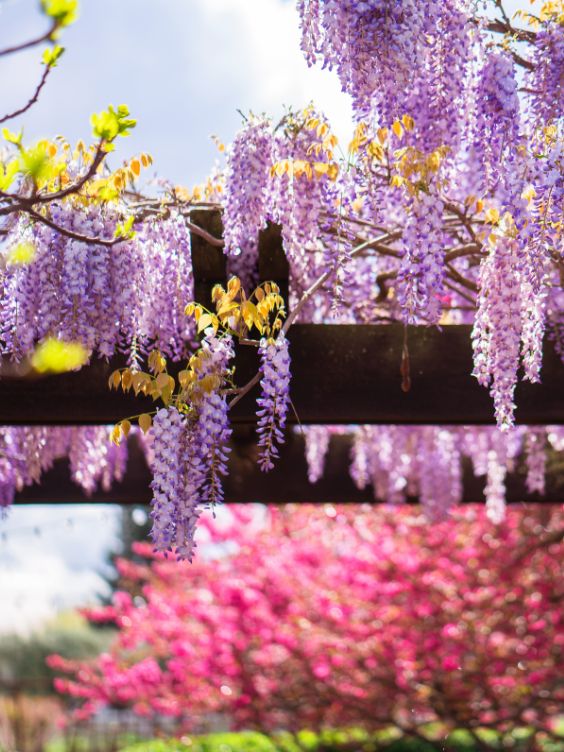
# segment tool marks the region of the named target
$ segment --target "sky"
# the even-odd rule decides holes
[[[13,131],[23,124],[25,141],[62,134],[71,141],[90,138],[89,115],[104,109],[110,104],[126,103],[139,124],[129,139],[122,139],[113,164],[144,151],[153,155],[155,173],[182,185],[191,186],[205,179],[218,156],[212,133],[228,144],[242,123],[240,111],[267,112],[278,118],[283,114],[283,105],[304,106],[313,99],[327,112],[338,134],[346,140],[350,131],[350,106],[335,77],[324,71],[308,69],[299,48],[298,16],[292,0],[81,0],[79,21],[64,32],[61,42],[67,51],[50,78],[38,104],[22,120],[9,123]],[[90,601],[105,588],[99,572],[103,569],[106,553],[117,544],[119,513],[117,507],[85,505],[14,507],[0,526],[0,632],[32,630],[60,609]],[[2,114],[17,108],[31,96],[41,72],[41,47],[0,61],[0,98]],[[0,47],[38,35],[47,27],[35,0],[0,0]]]
[[[13,507],[5,521],[0,521],[0,632],[28,632],[59,611],[90,600],[97,594],[106,592],[102,576],[108,550],[118,545],[119,511],[117,507],[108,505],[78,505],[47,506],[29,505]]]
[[[350,99],[342,94],[335,74],[307,67],[299,48],[299,24],[294,0],[81,0],[79,21],[65,31],[61,41],[67,52],[51,76],[39,102],[22,121],[9,123],[14,131],[22,123],[26,140],[62,134],[71,141],[90,136],[89,116],[113,104],[126,103],[139,122],[130,139],[122,139],[112,164],[145,151],[153,155],[155,173],[180,185],[191,186],[205,179],[219,153],[210,137],[214,134],[228,144],[242,123],[240,111],[267,112],[279,119],[285,106],[303,107],[312,100],[326,113],[340,139],[346,141],[351,131]],[[107,551],[116,545],[118,530],[118,509],[109,507],[83,505],[72,507],[15,507],[0,525],[0,632],[32,629],[59,609],[90,600],[104,587],[99,573]],[[8,113],[29,99],[41,74],[41,48],[0,60],[0,111]],[[36,0],[0,0],[0,48],[39,34],[47,27]],[[519,5],[529,7],[525,1],[509,0],[506,7],[512,12]]]
[[[299,49],[299,27],[295,0],[82,0],[79,20],[65,31],[60,43],[67,49],[37,106],[24,118],[25,134],[31,138],[63,134],[71,140],[90,136],[89,116],[111,104],[126,103],[139,123],[132,136],[120,145],[119,157],[124,158],[145,150],[153,156],[158,174],[185,186],[205,179],[218,153],[210,138],[213,133],[228,143],[243,121],[239,111],[266,112],[280,118],[284,105],[304,106],[314,97],[345,139],[349,134],[350,106],[335,77],[326,71],[308,68]],[[0,64],[0,85],[2,108],[10,110],[29,97],[40,75],[39,50],[31,50]],[[37,0],[0,0],[0,42],[29,38],[45,29],[46,21],[37,10]]]

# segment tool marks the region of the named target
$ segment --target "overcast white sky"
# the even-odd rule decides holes
[[[26,138],[51,137],[61,133],[71,140],[90,137],[89,115],[111,104],[127,103],[139,123],[131,138],[122,141],[117,157],[123,159],[143,151],[151,152],[158,175],[189,186],[205,178],[217,154],[209,135],[215,134],[228,143],[242,122],[237,110],[283,114],[282,105],[303,106],[313,99],[329,117],[338,136],[346,140],[350,132],[350,104],[341,92],[336,77],[325,71],[308,69],[299,50],[298,18],[293,0],[82,0],[79,21],[65,32],[61,41],[68,51],[51,77],[38,105],[24,119]],[[29,628],[62,607],[89,599],[102,584],[96,572],[103,564],[105,550],[116,541],[116,510],[86,505],[79,507],[13,508],[7,522],[0,522],[0,631]],[[0,114],[14,109],[30,98],[41,72],[39,49],[0,61]],[[37,11],[38,0],[0,0],[0,47],[29,38],[45,29],[45,21]],[[528,7],[526,0],[509,0],[507,8]],[[12,120],[11,128],[21,125]]]

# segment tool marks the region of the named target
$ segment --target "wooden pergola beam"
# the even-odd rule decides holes
[[[407,393],[402,392],[400,370],[404,331],[401,325],[323,325],[295,324],[289,331],[292,377],[291,397],[300,422],[311,424],[494,424],[493,401],[472,376],[472,352],[469,326],[409,327],[408,340],[411,365],[411,390]],[[11,368],[0,368],[0,425],[52,425],[111,424],[130,416],[155,409],[152,400],[109,390],[107,384],[110,372],[124,365],[123,359],[115,358],[109,364],[97,359],[79,372],[43,377],[29,374],[24,378],[10,376]],[[564,424],[564,403],[562,388],[564,367],[551,344],[545,345],[541,385],[519,382],[516,390],[517,422],[524,424]],[[227,265],[223,249],[193,231],[191,240],[195,300],[211,307],[211,289],[216,282],[226,283]],[[282,246],[280,226],[270,225],[260,233],[256,278],[276,281],[287,300],[289,268]],[[243,385],[256,374],[258,366],[257,354],[252,347],[238,348],[235,362],[237,383]],[[223,232],[221,216],[217,211],[200,210],[192,212],[191,221],[211,237],[220,238]],[[234,424],[255,423],[256,388],[237,404],[231,414]],[[180,370],[183,365],[177,364],[171,372]],[[297,420],[293,412],[288,422]]]
[[[256,446],[254,430],[240,427],[236,432],[229,464],[229,474],[224,483],[226,503],[240,503],[257,502],[273,504],[294,503],[375,503],[371,487],[358,490],[349,475],[351,436],[332,436],[323,476],[315,485],[308,482],[303,437],[297,433],[289,433],[274,470],[266,474],[259,471],[256,464]],[[116,503],[122,505],[145,505],[151,501],[150,481],[151,475],[137,442],[133,436],[129,443],[129,459],[124,479],[107,491],[100,490],[87,497],[78,486],[71,482],[67,461],[59,461],[43,477],[40,485],[31,486],[18,493],[15,502],[21,504]],[[540,502],[545,503],[564,503],[564,481],[558,472],[549,473],[545,497],[526,491],[523,472],[519,471],[508,476],[507,485],[507,499],[509,503]],[[469,462],[464,462],[463,503],[483,502],[485,478],[473,476]],[[410,498],[410,502],[417,503],[417,498]]]
[[[319,325],[297,324],[289,332],[292,375],[291,398],[300,421],[305,424],[494,424],[492,399],[471,375],[472,357],[469,326],[445,326],[442,330],[426,327],[409,327],[409,346],[411,365],[411,390],[405,394],[401,388],[400,367],[404,328],[400,325]],[[2,377],[0,381],[0,425],[53,425],[108,424],[156,408],[151,399],[108,390],[108,376],[124,362],[116,358],[109,363],[98,360],[77,372],[51,376],[18,378]],[[564,424],[563,366],[551,343],[546,343],[541,384],[519,383],[515,393],[517,422],[523,424]],[[238,349],[235,361],[237,383],[243,384],[255,374],[258,367],[257,355],[252,347]],[[231,415],[235,424],[254,424],[257,392],[256,388],[237,404]],[[289,422],[297,420],[291,412]]]

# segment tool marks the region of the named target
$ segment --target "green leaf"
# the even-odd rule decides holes
[[[34,369],[40,373],[61,373],[72,370],[76,370],[83,366],[87,361],[90,354],[80,342],[66,342],[53,338],[48,338],[38,345],[35,350],[31,359],[31,363]]]
[[[18,159],[12,159],[7,165],[1,162],[0,163],[0,190],[7,191],[10,187],[14,179],[20,168],[20,163]]]
[[[44,52],[42,58],[42,62],[48,67],[55,67],[58,61],[64,52],[64,48],[58,45],[57,45],[51,49],[47,48]]]
[[[40,183],[44,183],[56,177],[65,167],[64,162],[60,161],[56,162],[54,158],[50,155],[47,142],[40,142],[29,149],[22,149],[20,157],[20,171],[25,175],[31,178],[36,184]]]
[[[59,27],[67,26],[73,23],[78,17],[78,0],[41,0],[41,6],[44,13],[55,21]]]
[[[133,224],[135,219],[134,215],[130,215],[123,223],[119,223],[116,227],[114,238],[121,238],[130,239],[134,237],[135,233],[132,229]]]
[[[5,140],[16,145],[21,145],[23,134],[23,128],[17,135],[6,128],[2,128],[2,135]]]
[[[10,248],[6,260],[8,265],[24,266],[32,262],[36,254],[35,246],[30,242],[21,242]]]
[[[126,105],[119,105],[117,111],[110,105],[107,110],[91,116],[91,122],[93,129],[94,136],[102,140],[111,142],[118,136],[124,136],[129,135],[130,130],[136,125],[136,120],[129,118],[129,110]]]

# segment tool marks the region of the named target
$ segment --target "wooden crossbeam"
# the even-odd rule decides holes
[[[274,470],[267,474],[261,473],[256,464],[256,443],[253,429],[245,427],[236,430],[229,465],[229,474],[224,483],[226,503],[241,503],[256,502],[279,504],[290,502],[313,503],[374,503],[372,489],[358,490],[349,476],[351,441],[350,436],[332,436],[323,478],[314,484],[308,483],[303,438],[300,434],[289,434]],[[70,480],[68,462],[60,461],[44,475],[40,485],[28,487],[16,495],[16,504],[76,503],[80,502],[101,503],[116,503],[122,505],[144,505],[151,501],[150,485],[151,475],[137,442],[133,436],[129,443],[129,459],[124,479],[108,491],[100,490],[88,497]],[[556,469],[548,475],[545,497],[528,493],[525,486],[523,469],[519,468],[517,472],[509,475],[507,483],[507,498],[510,503],[564,503],[564,478]],[[464,503],[484,501],[485,478],[472,475],[470,463],[464,464],[463,497]],[[410,498],[410,502],[417,503],[417,498]]]
[[[472,357],[469,326],[446,326],[442,328],[410,327],[411,390],[405,394],[401,388],[400,366],[403,338],[402,325],[301,325],[291,326],[289,335],[292,364],[292,401],[301,422],[307,424],[493,424],[494,416],[491,398],[471,375]],[[40,425],[109,424],[154,408],[153,400],[108,390],[109,373],[124,362],[115,359],[108,363],[98,360],[77,372],[43,377],[11,378],[6,376],[0,379],[0,424]],[[519,383],[516,390],[517,422],[524,424],[564,424],[564,367],[551,344],[546,343],[541,384]],[[258,366],[257,354],[252,347],[238,349],[235,361],[237,383],[243,384],[255,374]],[[256,388],[236,405],[231,415],[235,424],[254,424],[257,392]],[[290,422],[297,420],[292,412]]]

